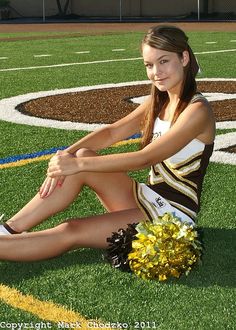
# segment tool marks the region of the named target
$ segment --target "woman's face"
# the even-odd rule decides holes
[[[161,91],[165,91],[179,94],[184,76],[184,67],[188,64],[189,60],[189,56],[187,51],[183,51],[183,56],[181,57],[176,53],[166,51],[154,48],[146,44],[144,44],[142,49],[143,53],[143,58],[147,73],[148,77],[157,88]]]

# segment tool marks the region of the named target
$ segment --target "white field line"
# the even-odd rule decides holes
[[[45,57],[50,57],[53,55],[49,54],[37,54],[39,55],[35,54],[37,55],[32,55],[36,58]]]
[[[193,53],[197,55],[206,54],[221,53],[230,52],[235,52],[236,50],[236,49],[228,49],[224,50],[219,50],[209,51],[197,52]]]
[[[0,60],[4,60],[8,59],[8,57],[0,57]]]
[[[236,158],[235,153],[229,153],[222,150],[220,150],[228,147],[236,145],[236,133],[234,132],[229,132],[231,133],[221,134],[216,136],[214,146],[214,151],[210,159],[211,162],[214,162],[227,164],[236,165]]]
[[[207,41],[209,42],[205,42],[205,44],[216,44],[218,42],[214,41]]]
[[[236,40],[230,40],[230,42],[236,42]]]
[[[206,97],[209,102],[218,101],[234,99],[236,99],[236,93],[227,93],[211,92],[203,93],[205,92],[201,93]],[[149,95],[145,95],[141,96],[128,99],[133,103],[139,104],[143,103],[148,96]]]
[[[89,51],[78,51],[74,53],[78,54],[87,54],[91,52]]]
[[[80,62],[64,63],[51,65],[39,66],[20,67],[0,69],[0,72],[16,71],[25,70],[44,69],[45,68],[54,68],[72,66],[80,65],[97,64],[101,64],[115,62],[119,62],[142,60],[142,57],[135,57],[133,58],[113,59],[84,62]],[[202,52],[195,52],[196,55],[207,54],[220,53],[231,52],[235,52],[236,50],[236,49],[227,49],[225,50],[206,51]]]
[[[36,69],[52,68],[59,67],[65,67],[69,66],[82,65],[108,63],[114,62],[133,61],[140,60],[143,58],[141,57],[137,57],[135,58],[129,58],[119,59],[101,60],[97,61],[81,62],[66,63],[51,65],[40,66],[22,67],[14,68],[0,69],[0,72],[11,71],[29,70]]]
[[[120,52],[125,51],[125,49],[112,49],[113,52]]]

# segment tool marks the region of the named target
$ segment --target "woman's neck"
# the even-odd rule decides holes
[[[173,119],[175,111],[177,107],[179,100],[179,95],[175,94],[169,94],[168,92],[169,98],[169,100],[163,108],[159,116],[160,119],[167,121],[171,121]]]

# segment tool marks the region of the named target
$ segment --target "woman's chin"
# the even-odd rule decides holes
[[[154,84],[158,90],[163,92],[166,91],[167,91],[167,87],[165,85],[161,84],[154,83]]]

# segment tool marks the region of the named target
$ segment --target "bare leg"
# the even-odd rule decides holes
[[[144,218],[142,213],[139,209],[135,208],[105,214],[81,219],[73,220],[63,223],[54,228],[38,232],[28,233],[20,235],[14,235],[0,238],[0,260],[29,261],[39,260],[51,258],[59,255],[69,250],[81,247],[102,248],[106,248],[107,244],[106,240],[112,233],[120,228],[125,228],[127,224],[141,221]]]
[[[38,194],[22,209],[15,215],[7,221],[11,228],[18,232],[25,231],[37,225],[50,216],[63,210],[71,204],[80,192],[83,185],[86,185],[90,187],[95,191],[105,207],[110,212],[125,209],[137,208],[132,191],[132,181],[125,173],[84,173],[84,172],[72,176],[68,176],[61,187],[57,187],[49,197],[45,198],[41,198],[39,194]],[[78,156],[96,156],[95,152],[85,149],[79,151]]]

